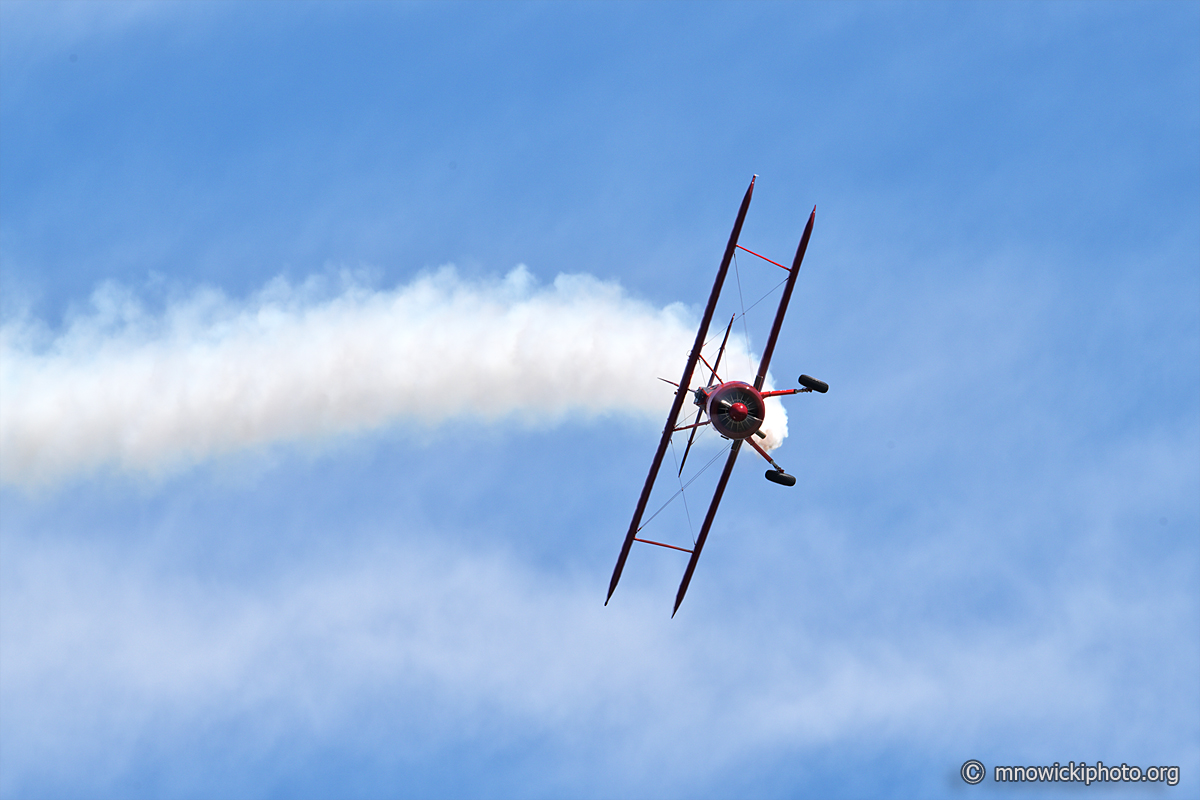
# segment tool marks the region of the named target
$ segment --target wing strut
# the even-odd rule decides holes
[[[614,569],[605,603],[610,599],[618,583],[660,467],[684,402],[688,394],[692,375],[707,334],[730,262],[734,253],[751,198],[756,174],[752,179],[743,199],[711,292],[693,347],[683,373],[657,450]]]

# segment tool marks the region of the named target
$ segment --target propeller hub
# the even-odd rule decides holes
[[[748,415],[748,408],[743,402],[734,402],[729,409],[728,416],[735,422],[741,422],[745,420]]]

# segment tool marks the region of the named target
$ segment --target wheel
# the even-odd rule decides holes
[[[798,380],[801,385],[813,391],[825,394],[828,390],[828,384],[824,382],[807,375],[801,375]]]
[[[794,486],[797,480],[796,477],[777,470],[767,470],[765,474],[766,479],[775,483],[786,486]]]

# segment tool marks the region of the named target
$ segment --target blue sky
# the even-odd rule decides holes
[[[1196,794],[1200,769],[1200,81],[1200,4],[534,4],[4,3],[0,19],[0,797],[614,797],[883,797],[1063,794],[1074,788],[963,784],[959,765],[1094,762],[1181,766],[1180,796]],[[741,243],[776,260],[789,260],[812,205],[818,220],[772,371],[785,387],[802,371],[830,382],[830,393],[787,399],[789,436],[775,457],[800,479],[791,491],[763,481],[761,461],[742,456],[684,606],[669,618],[684,556],[638,548],[608,608],[603,594],[670,400],[654,376],[676,377],[747,181],[760,175]],[[739,259],[747,295],[777,269]],[[684,544],[689,529],[676,504],[659,535]],[[1096,796],[1159,794],[1163,786],[1090,786]]]

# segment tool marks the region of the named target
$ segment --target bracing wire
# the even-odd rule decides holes
[[[705,466],[689,479],[689,481],[681,486],[680,490],[673,495],[657,510],[648,518],[642,524],[637,530],[639,532],[643,529],[677,497],[714,463],[719,457],[725,453],[725,449],[720,449]]]
[[[737,318],[742,318],[745,326],[745,318],[749,311],[750,311],[768,297],[775,293],[787,280],[786,275],[782,280],[748,307],[747,306]],[[714,334],[703,343],[702,349],[708,347],[709,344],[715,340],[718,334]],[[747,343],[750,341],[747,337]]]
[[[747,366],[748,372],[753,371],[753,365],[750,361],[750,357],[748,351],[750,340],[746,318],[746,311],[740,278],[740,271],[738,267],[736,251],[733,254],[733,259],[739,294],[739,302],[741,309],[741,317],[743,324],[747,353],[748,364]]]
[[[670,442],[673,458],[675,462],[676,469],[680,486],[680,493],[683,494],[683,502],[689,527],[689,533],[692,537],[694,545],[695,537],[693,526],[690,517],[690,512],[686,500],[686,493],[684,493],[684,486],[682,481],[681,472],[678,459],[674,445],[674,436],[672,436]]]
[[[787,281],[787,276],[774,287],[743,311],[743,316],[776,291]]]

